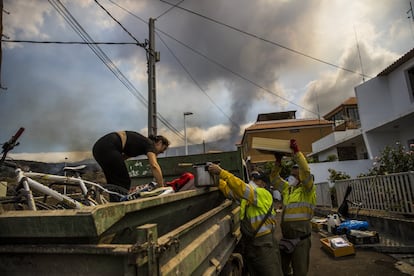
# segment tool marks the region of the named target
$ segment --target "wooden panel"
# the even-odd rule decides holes
[[[279,152],[288,153],[292,153],[292,149],[290,147],[290,141],[288,140],[274,139],[258,137],[253,137],[252,142],[252,148],[255,149],[263,151]]]

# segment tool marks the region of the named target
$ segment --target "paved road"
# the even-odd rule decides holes
[[[371,275],[375,276],[380,275],[414,275],[414,267],[406,263],[402,263],[388,255],[377,252],[371,249],[356,248],[356,255],[336,258],[332,257],[322,249],[320,241],[320,233],[312,232],[312,242],[311,255],[310,270],[308,276],[324,275],[345,276],[366,276]],[[397,265],[401,270],[397,269]]]

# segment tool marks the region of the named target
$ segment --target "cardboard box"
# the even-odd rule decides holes
[[[344,256],[353,255],[355,254],[355,249],[353,244],[345,239],[347,241],[348,245],[346,246],[335,248],[332,247],[331,242],[332,239],[336,239],[341,237],[343,236],[331,236],[333,237],[329,237],[320,239],[321,245],[322,243],[322,248],[334,257],[340,257]]]
[[[323,228],[324,224],[327,224],[327,220],[329,220],[325,217],[320,217],[314,216],[311,220],[312,231],[319,232],[324,229]]]
[[[253,137],[252,140],[252,148],[257,150],[266,152],[270,153],[273,152],[292,153],[292,149],[290,147],[290,141],[288,140],[275,139],[258,137]]]

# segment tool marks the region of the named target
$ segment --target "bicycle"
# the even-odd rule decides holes
[[[0,199],[0,204],[14,204],[14,209],[19,210],[29,210],[68,209],[80,209],[86,206],[93,206],[107,203],[111,201],[126,201],[136,199],[140,197],[162,194],[168,191],[163,188],[158,188],[156,183],[153,182],[139,187],[131,193],[127,190],[119,186],[110,184],[105,184],[101,185],[81,178],[82,171],[87,166],[67,167],[64,168],[65,176],[33,172],[25,172],[14,162],[6,160],[7,153],[19,144],[17,140],[23,132],[25,128],[20,128],[12,138],[7,142],[3,144],[2,158],[0,160],[0,165],[12,168],[14,169],[17,185],[14,196],[8,196]],[[80,190],[80,192],[68,195],[51,188],[58,185],[70,186]],[[41,180],[51,182],[48,186],[39,182]],[[36,191],[40,196],[35,197],[32,191]],[[52,199],[52,203],[47,202],[48,199]],[[70,174],[75,176],[68,176]]]

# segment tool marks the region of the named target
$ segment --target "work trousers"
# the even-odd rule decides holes
[[[281,259],[277,239],[273,236],[273,232],[260,237],[255,238],[254,240],[249,242],[243,241],[245,244],[243,255],[244,261],[250,276],[282,276],[283,274],[281,266]]]
[[[284,275],[302,276],[306,276],[308,272],[310,260],[311,238],[310,236],[300,241],[296,246],[294,250],[290,255],[282,251],[281,254],[282,268]],[[307,236],[311,231],[311,226],[310,221],[297,221],[293,222],[282,222],[281,225],[282,233],[284,238],[293,239]]]

